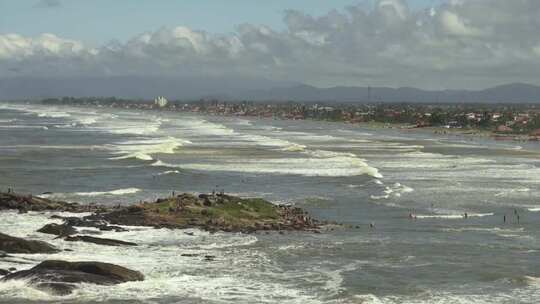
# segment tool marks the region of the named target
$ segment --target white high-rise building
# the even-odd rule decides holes
[[[155,106],[156,105],[160,107],[164,107],[168,104],[168,100],[164,97],[162,96],[158,96],[158,97],[154,99]]]

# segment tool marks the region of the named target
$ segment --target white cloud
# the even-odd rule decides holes
[[[29,37],[13,34],[0,35],[0,75],[22,75],[61,76],[84,75],[193,75],[204,74],[247,77],[256,76],[274,79],[300,81],[318,85],[376,85],[434,87],[480,87],[506,82],[520,81],[535,82],[540,65],[540,17],[540,0],[453,0],[434,8],[416,11],[410,9],[405,0],[379,0],[371,10],[361,6],[348,7],[343,11],[334,10],[322,16],[311,16],[298,11],[286,11],[284,18],[287,29],[279,32],[263,25],[241,24],[234,33],[219,35],[184,27],[162,28],[135,36],[124,43],[112,42],[97,48],[85,47],[82,42],[61,38],[51,34]]]
[[[456,14],[448,11],[444,11],[441,15],[441,21],[444,27],[448,33],[456,35],[467,36],[473,36],[480,35],[481,31],[475,28],[468,26],[462,18]]]
[[[90,51],[89,49],[85,49],[82,43],[77,41],[60,38],[52,34],[43,34],[34,38],[25,37],[15,34],[8,34],[4,35],[0,35],[0,59],[9,60],[22,60],[31,57],[44,57],[51,56],[60,57],[75,56],[85,51]]]

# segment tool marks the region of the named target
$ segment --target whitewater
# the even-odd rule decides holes
[[[55,297],[34,289],[24,281],[0,282],[0,303],[202,303],[536,303],[540,296],[540,149],[538,143],[501,143],[485,139],[475,139],[387,129],[374,129],[339,123],[228,117],[185,113],[54,106],[26,103],[0,103],[0,187],[56,199],[86,203],[127,204],[183,192],[207,193],[216,190],[248,196],[259,196],[275,202],[297,205],[309,211],[314,217],[346,224],[355,229],[332,227],[320,234],[302,232],[242,234],[212,233],[192,229],[178,231],[129,226],[127,232],[102,232],[100,236],[138,243],[137,247],[121,248],[66,241],[36,231],[45,224],[60,221],[50,218],[53,214],[1,212],[0,228],[2,233],[46,241],[66,250],[54,255],[17,255],[13,258],[0,260],[0,270],[14,267],[21,271],[49,258],[73,261],[94,260],[119,264],[142,272],[147,280],[108,287],[85,285],[69,297]],[[78,227],[81,233],[101,233],[91,229]]]

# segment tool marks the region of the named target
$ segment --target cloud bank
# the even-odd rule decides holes
[[[299,11],[290,10],[284,13],[285,31],[277,31],[264,25],[240,24],[235,32],[226,34],[214,34],[185,27],[163,28],[137,35],[125,42],[114,41],[98,47],[86,47],[83,42],[62,38],[49,33],[34,37],[26,37],[16,34],[0,34],[0,77],[29,76],[45,77],[102,76],[147,76],[151,75],[186,76],[262,77],[277,80],[298,81],[321,86],[344,85],[362,85],[415,86],[423,88],[477,88],[508,82],[523,82],[540,83],[537,72],[540,68],[540,0],[451,0],[439,6],[419,11],[411,10],[405,0],[378,0],[373,6],[359,5],[329,12],[321,16],[311,16]]]

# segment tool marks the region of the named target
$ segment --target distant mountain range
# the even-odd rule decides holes
[[[423,103],[452,102],[464,102],[468,103],[477,102],[516,103],[540,103],[540,86],[520,83],[513,83],[494,87],[482,90],[451,90],[431,91],[408,87],[395,88],[383,87],[343,87],[321,88],[305,85],[247,92],[241,97],[254,100],[281,100],[314,101],[355,102],[419,102]]]
[[[482,90],[447,90],[433,91],[407,87],[398,88],[382,87],[347,87],[341,86],[329,88],[319,88],[307,85],[287,82],[278,82],[265,79],[253,79],[206,77],[111,77],[107,78],[72,78],[68,79],[52,78],[0,78],[0,100],[19,99],[34,99],[65,96],[82,97],[96,96],[100,97],[111,96],[126,98],[149,99],[159,96],[164,96],[169,99],[192,100],[202,98],[214,98],[234,100],[273,101],[356,102],[422,102],[426,103],[455,102],[540,103],[540,86],[518,83],[502,85]]]

